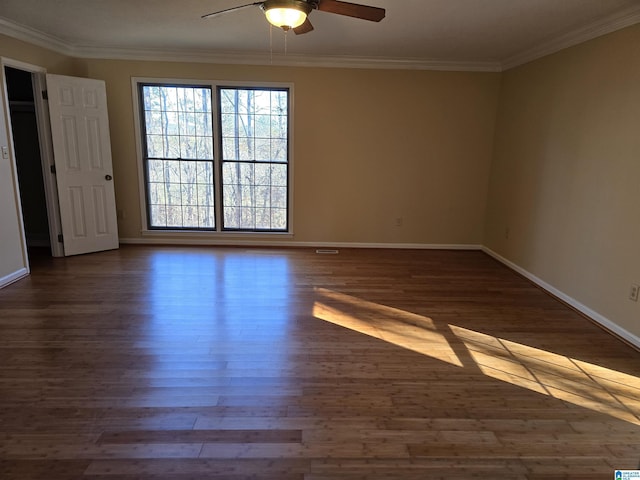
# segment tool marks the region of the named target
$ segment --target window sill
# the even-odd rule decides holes
[[[274,239],[274,237],[281,239],[284,238],[294,238],[293,232],[239,232],[217,231],[178,230],[145,230],[140,231],[142,236],[157,237],[190,238],[230,240],[234,239],[241,239],[245,240],[252,239]]]

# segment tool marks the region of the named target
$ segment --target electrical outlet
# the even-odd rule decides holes
[[[638,301],[640,290],[640,286],[635,284],[632,284],[630,290],[629,299],[636,302]]]
[[[6,160],[9,159],[9,153],[8,146],[3,146],[1,147],[0,147],[2,158]]]
[[[402,227],[403,225],[403,217],[396,217],[395,220],[395,226],[398,227]]]

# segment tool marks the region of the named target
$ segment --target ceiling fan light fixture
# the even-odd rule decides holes
[[[275,26],[287,30],[295,28],[303,24],[312,9],[311,5],[305,1],[301,0],[266,0],[261,6],[265,14],[268,21]]]

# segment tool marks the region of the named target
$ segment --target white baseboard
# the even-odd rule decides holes
[[[6,286],[27,276],[29,272],[28,268],[22,268],[10,274],[0,278],[0,289]]]
[[[640,349],[640,338],[632,333],[626,330],[607,318],[571,297],[519,266],[488,248],[483,246],[482,251],[523,276],[554,296],[558,298],[597,323],[605,329],[618,336],[637,348]]]
[[[119,238],[120,244],[157,245],[171,245],[236,246],[277,247],[335,248],[404,249],[412,249],[457,250],[481,250],[483,246],[474,244],[429,244],[407,243],[369,243],[347,242],[304,242],[285,240],[251,239],[252,240],[234,239],[186,238],[155,238],[145,237],[143,238]]]

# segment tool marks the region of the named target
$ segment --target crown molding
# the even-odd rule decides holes
[[[123,60],[183,62],[272,66],[377,69],[397,69],[459,71],[500,72],[501,66],[499,62],[463,62],[428,60],[412,58],[387,58],[344,56],[314,56],[294,54],[272,54],[268,51],[248,53],[220,52],[214,52],[191,50],[167,49],[122,49],[95,47],[81,47],[73,49],[74,56],[84,58]]]
[[[640,5],[638,5],[601,19],[562,35],[549,40],[532,48],[518,53],[502,62],[502,70],[505,71],[551,54],[556,53],[562,50],[630,26],[640,23]]]
[[[4,18],[0,17],[0,33],[18,40],[22,41],[66,55],[73,56],[72,47],[66,42],[59,38],[39,31],[26,26],[8,20]]]

